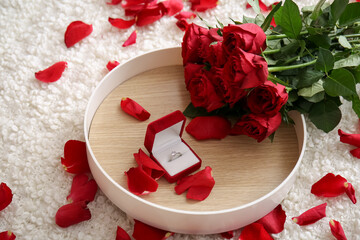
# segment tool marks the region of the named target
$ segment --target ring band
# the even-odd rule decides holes
[[[182,153],[174,151],[172,151],[170,156],[169,161],[170,162],[182,156]]]

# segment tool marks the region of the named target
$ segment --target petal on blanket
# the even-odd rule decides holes
[[[270,233],[279,233],[282,231],[283,231],[286,218],[286,214],[281,205],[279,204],[278,206],[265,216],[257,221],[255,222],[262,224],[267,232]]]
[[[113,26],[120,29],[127,29],[131,27],[131,26],[135,24],[135,18],[130,20],[124,20],[120,18],[113,18],[109,17],[108,20],[112,26]]]
[[[240,240],[273,240],[273,239],[265,229],[262,224],[256,223],[252,223],[252,224],[245,226],[241,232],[239,239]]]
[[[345,192],[345,188],[344,184],[348,181],[340,175],[336,175],[336,176],[332,173],[328,173],[318,181],[312,185],[311,192],[312,193],[317,196],[328,197],[335,197],[340,195],[344,193]]]
[[[113,61],[109,61],[106,66],[106,67],[108,70],[109,71],[110,71],[120,64],[118,61],[114,60]]]
[[[341,225],[338,221],[331,219],[329,223],[331,231],[331,232],[336,239],[339,240],[347,240],[346,236],[345,235],[344,231]]]
[[[357,147],[360,147],[360,134],[350,134],[345,132],[340,129],[338,129],[338,135],[340,136],[340,140],[342,143],[346,143]]]
[[[357,200],[356,201],[355,190],[352,184],[348,182],[346,182],[345,184],[344,182],[345,190],[345,191],[347,195],[354,204],[356,204]]]
[[[66,30],[64,37],[65,45],[69,48],[76,44],[78,42],[85,38],[91,34],[93,30],[93,28],[91,24],[87,24],[81,21],[75,21],[71,23],[70,23]]]
[[[234,232],[232,231],[226,231],[228,232],[224,232],[220,234],[223,238],[228,239],[229,239],[233,238],[234,234]]]
[[[306,225],[312,224],[316,222],[326,216],[326,209],[327,203],[326,203],[319,205],[308,210],[297,217],[293,217],[292,220],[296,223],[301,226]]]
[[[128,39],[123,43],[122,47],[126,47],[128,46],[136,43],[137,33],[137,32],[135,29],[130,35]]]
[[[222,139],[226,137],[229,133],[231,129],[231,123],[225,118],[218,116],[201,116],[195,118],[188,124],[186,128],[186,132],[193,136],[194,138],[198,140],[215,139]]]
[[[66,171],[70,173],[77,174],[83,173],[90,172],[90,169],[88,163],[86,148],[86,143],[82,141],[74,140],[70,140],[65,143],[64,150],[64,158],[61,158],[61,162],[65,170]]]
[[[163,176],[165,172],[164,172],[163,168],[162,168],[152,159],[140,148],[138,152],[133,154],[136,161],[139,166],[149,175],[154,179],[156,180]]]
[[[183,8],[183,4],[182,0],[167,0],[159,3],[161,4],[165,7],[167,15],[172,16],[176,14],[182,10]]]
[[[215,181],[212,175],[212,171],[211,167],[207,166],[202,170],[192,175],[182,178],[177,181],[177,185],[175,187],[175,191],[177,194],[181,194],[187,190],[188,190],[186,197],[190,199],[201,201],[205,200],[210,194],[212,189],[215,185]]]
[[[39,71],[35,73],[35,78],[39,80],[40,81],[47,83],[54,82],[60,79],[67,66],[67,62],[61,61],[60,61],[43,70]]]
[[[146,120],[150,117],[150,113],[147,111],[139,104],[135,101],[129,98],[122,98],[120,105],[122,110],[128,114],[141,121],[145,121]]]
[[[13,195],[12,191],[7,185],[7,184],[2,182],[0,185],[0,211],[1,211],[7,207],[12,201]]]
[[[356,148],[350,151],[351,155],[355,157],[360,159],[360,148]]]
[[[189,24],[186,19],[181,19],[177,21],[176,24],[179,29],[183,31],[185,31]]]
[[[117,226],[116,240],[131,240],[130,236],[128,234],[124,229],[119,226]]]
[[[148,225],[142,222],[135,219],[134,230],[132,236],[137,240],[150,240],[148,239],[155,240],[164,240],[168,238],[174,234],[174,233],[159,229]]]
[[[136,18],[136,25],[140,27],[143,26],[153,23],[163,17],[167,10],[166,9],[163,5],[164,4],[159,4],[155,5],[149,5],[145,8],[144,8],[139,12],[137,13]]]
[[[203,12],[209,9],[214,8],[217,6],[218,2],[218,0],[189,0],[189,1],[191,4],[191,10],[194,11]]]
[[[70,193],[67,197],[68,202],[74,202],[83,201],[90,202],[94,200],[98,188],[97,184],[94,179],[89,179],[87,175],[85,174],[79,174],[74,177],[73,180]]]
[[[196,16],[196,14],[192,12],[188,11],[181,11],[181,12],[175,15],[174,17],[179,20],[184,19],[194,19]]]
[[[79,202],[74,202],[63,206],[59,208],[55,216],[55,221],[57,225],[63,228],[65,228],[78,223],[91,219],[91,213],[89,209],[87,208],[87,204],[84,200]]]
[[[129,191],[136,195],[140,195],[149,194],[150,192],[154,192],[158,189],[158,184],[155,180],[139,167],[133,168],[135,167],[131,168],[126,172],[128,187]]]
[[[15,234],[13,232],[9,231],[3,231],[5,232],[1,232],[0,235],[0,239],[3,240],[15,240],[16,238]]]
[[[111,1],[106,3],[106,4],[111,5],[117,5],[121,3],[123,1],[121,0],[111,0]]]

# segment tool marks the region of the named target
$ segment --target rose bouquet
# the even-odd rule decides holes
[[[291,122],[287,115],[290,110],[297,110],[307,115],[316,127],[326,132],[333,130],[341,119],[340,105],[343,100],[351,101],[354,112],[360,117],[360,101],[355,87],[360,80],[360,3],[351,3],[347,0],[335,0],[331,5],[322,0],[315,6],[304,8],[300,11],[297,5],[291,0],[286,0],[275,5],[265,18],[260,12],[258,2],[248,1],[258,14],[255,19],[244,17],[242,22],[234,21],[226,26],[219,22],[217,26],[204,28],[195,24],[187,25],[182,44],[182,53],[186,88],[190,92],[191,102],[183,113],[189,117],[220,115],[232,120],[233,124],[230,134],[244,134],[254,138],[259,142],[272,135],[283,121]]]

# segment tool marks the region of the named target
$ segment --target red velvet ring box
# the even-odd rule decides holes
[[[150,123],[147,128],[144,145],[150,154],[151,158],[157,162],[165,171],[165,175],[164,175],[168,182],[172,183],[185,176],[199,169],[202,161],[198,156],[191,148],[181,137],[184,129],[186,118],[181,111],[178,110]]]

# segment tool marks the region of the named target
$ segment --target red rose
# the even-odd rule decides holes
[[[187,80],[187,89],[190,93],[191,100],[192,104],[196,107],[201,107],[205,108],[209,112],[210,112],[223,106],[224,104],[222,100],[222,97],[218,95],[216,91],[214,86],[207,75],[211,75],[211,72],[205,70],[202,68],[197,71],[198,72],[188,73],[193,77]],[[185,72],[187,67],[185,66]],[[190,69],[195,69],[194,67]]]
[[[275,116],[271,117],[267,117],[262,115],[251,114],[245,115],[236,123],[231,131],[231,135],[239,135],[243,134],[253,138],[257,140],[258,143],[262,141],[273,133],[277,130],[281,123],[281,114],[278,112]]]
[[[222,45],[222,41],[221,43],[220,41],[210,45],[208,51],[204,54],[206,54],[206,61],[210,63],[211,67],[223,67],[226,62],[227,58],[226,52],[223,50]]]
[[[225,50],[230,54],[235,48],[240,48],[247,52],[253,53],[255,54],[259,54],[266,49],[266,35],[262,29],[258,25],[251,23],[245,23],[247,24],[236,25],[230,24],[223,28],[223,42]]]
[[[209,51],[209,47],[211,43],[222,40],[222,38],[216,33],[217,29],[209,30],[203,27],[199,26],[195,24],[189,24],[186,30],[183,38],[182,47],[182,51],[183,63],[184,65],[189,62],[194,63],[205,63],[204,58],[206,57],[206,53]]]
[[[247,98],[247,104],[249,108],[252,113],[263,114],[267,116],[274,116],[288,100],[288,95],[284,86],[280,84],[275,84],[270,81],[266,81],[265,83],[257,87],[250,92]]]

